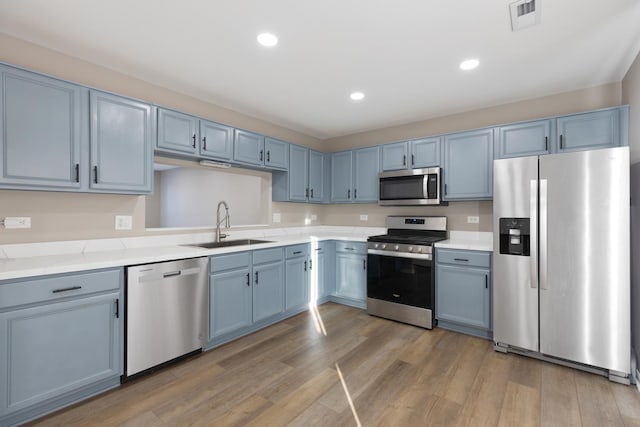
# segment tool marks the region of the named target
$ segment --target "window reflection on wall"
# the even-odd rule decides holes
[[[215,227],[216,208],[219,201],[225,200],[230,208],[231,226],[268,224],[271,196],[271,177],[270,173],[232,168],[228,169],[217,169],[196,165],[190,167],[156,164],[154,174],[154,193],[146,198],[146,228]]]

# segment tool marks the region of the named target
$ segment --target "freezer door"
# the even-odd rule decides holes
[[[537,218],[537,197],[538,157],[526,157],[522,158],[494,160],[494,198],[493,202],[494,218],[493,228],[494,232],[493,273],[493,321],[494,341],[529,350],[538,351],[538,301],[536,228]],[[530,256],[505,254],[500,254],[500,218],[529,218],[530,232]]]
[[[629,156],[628,147],[617,148],[544,156],[540,158],[540,291],[540,325],[541,353],[624,373],[630,373],[630,299]]]

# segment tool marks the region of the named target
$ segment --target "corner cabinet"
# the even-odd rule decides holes
[[[0,425],[18,424],[119,385],[123,364],[123,306],[121,287],[123,279],[122,269],[112,269],[0,282],[0,338],[3,344],[0,348],[0,376],[2,383],[0,390]]]
[[[272,177],[272,201],[279,201],[304,202],[315,203],[323,203],[326,201],[325,192],[326,182],[329,178],[327,170],[328,166],[328,155],[317,151],[293,144],[287,144],[288,152],[287,160],[288,164],[288,171],[282,171],[274,170]]]
[[[443,158],[444,192],[443,200],[447,201],[464,200],[479,200],[492,198],[493,177],[493,158],[494,130],[493,128],[445,135],[443,142]]]
[[[150,105],[113,95],[91,90],[90,95],[90,108],[91,116],[90,139],[91,166],[89,186],[92,190],[141,194],[142,193],[151,193],[153,186],[152,108]]]
[[[491,252],[445,249],[438,249],[436,251],[436,316],[439,326],[445,328],[486,338],[492,338],[491,313]]]
[[[378,176],[380,168],[380,148],[377,146],[348,151],[332,153],[331,158],[331,202],[338,203],[376,203],[378,200]]]
[[[81,123],[88,117],[83,112],[81,100],[87,91],[79,86],[36,74],[7,67],[0,66],[2,84],[0,88],[2,101],[0,109],[0,185],[5,188],[25,188],[60,189],[70,191],[81,189]]]

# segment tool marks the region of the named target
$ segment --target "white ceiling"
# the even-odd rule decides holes
[[[121,72],[253,116],[323,139],[612,82],[620,82],[640,49],[640,0],[536,0],[541,13],[541,24],[515,33],[510,29],[509,0],[228,0],[0,0],[0,31]],[[276,34],[281,42],[274,48],[263,48],[256,43],[256,34],[267,30]],[[480,68],[467,73],[457,69],[460,61],[474,56],[481,61]],[[349,93],[355,89],[365,92],[366,98],[359,102],[350,101]]]

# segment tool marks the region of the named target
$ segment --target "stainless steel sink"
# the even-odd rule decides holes
[[[185,246],[195,246],[210,249],[224,247],[237,246],[257,244],[264,243],[270,243],[271,241],[262,240],[254,239],[241,239],[237,240],[233,240],[216,242],[209,242],[197,244],[182,245]]]

